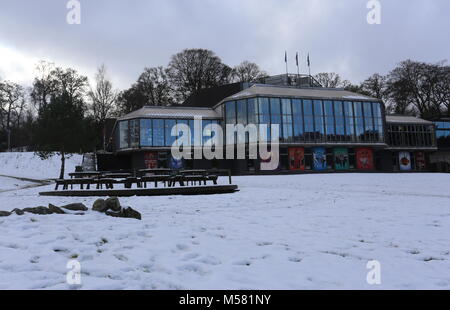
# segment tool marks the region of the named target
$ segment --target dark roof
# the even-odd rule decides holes
[[[188,107],[206,107],[210,108],[216,105],[225,98],[237,93],[244,89],[244,83],[233,83],[235,84],[230,84],[212,88],[200,90],[189,97],[181,106]]]

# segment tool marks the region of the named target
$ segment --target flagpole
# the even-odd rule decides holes
[[[308,56],[307,60],[308,64],[309,75],[310,83],[310,87],[312,87],[312,80],[311,71],[310,60],[310,56],[308,52]]]
[[[286,70],[286,75],[288,79],[288,62],[287,55],[287,51],[285,51],[285,56]]]
[[[297,71],[297,86],[300,86],[300,77],[299,62],[299,55],[297,51],[296,57]]]

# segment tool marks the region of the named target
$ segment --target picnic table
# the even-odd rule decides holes
[[[69,173],[69,176],[72,178],[70,179],[87,178],[97,177],[101,176],[101,174],[100,172],[92,171],[85,171],[83,172],[79,172]]]
[[[203,169],[198,169],[194,170],[184,170],[180,171],[180,174],[183,175],[206,175],[208,171]]]
[[[130,173],[106,173],[108,174],[103,174],[101,178],[117,179],[124,178],[124,179],[132,176],[132,174]]]
[[[163,168],[155,168],[153,169],[140,169],[139,172],[143,175],[147,174],[162,175],[167,175],[171,174],[172,170],[173,169]]]

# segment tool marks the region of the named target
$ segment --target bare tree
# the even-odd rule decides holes
[[[14,126],[16,117],[20,117],[23,111],[25,103],[24,95],[24,91],[23,87],[15,83],[6,81],[1,83],[0,84],[0,107],[2,118],[2,128],[5,130],[10,131],[13,126]]]
[[[390,100],[396,105],[401,105],[397,110],[403,110],[408,109],[414,111],[414,113],[424,118],[433,118],[441,115],[448,103],[448,94],[449,90],[448,81],[448,73],[449,67],[444,65],[444,62],[436,64],[429,64],[421,62],[416,62],[409,60],[401,62],[388,76],[387,87],[387,92]]]
[[[261,70],[257,64],[248,61],[244,61],[233,69],[233,77],[235,81],[240,82],[255,82],[260,79],[268,76],[267,72]]]
[[[144,72],[139,77],[136,83],[135,83],[127,90],[121,92],[118,97],[118,107],[121,114],[126,114],[143,107],[144,106],[169,106],[174,104],[175,102],[167,71],[162,67],[156,67],[154,68],[145,68]]]
[[[387,82],[387,78],[377,73],[376,73],[361,83],[361,89],[367,94],[375,98],[382,99],[384,99],[386,95]]]
[[[23,87],[15,83],[7,81],[0,83],[0,117],[2,129],[7,134],[8,146],[9,150],[11,146],[10,139],[11,135],[11,131],[14,126],[16,122],[20,122],[21,115],[25,106],[24,93]]]
[[[97,73],[95,77],[95,86],[90,88],[88,95],[90,99],[90,109],[96,122],[102,125],[106,119],[114,114],[116,110],[116,103],[118,95],[118,91],[113,89],[112,82],[108,79],[105,65],[101,65],[98,69]]]
[[[174,101],[172,97],[170,83],[168,78],[167,71],[161,67],[154,68],[145,68],[144,72],[140,76],[137,82],[138,89],[141,91],[145,99],[146,105],[157,106],[168,106],[173,105]]]
[[[172,58],[168,67],[168,73],[172,87],[174,89],[176,98],[180,103],[187,99],[190,95],[202,89],[223,85],[230,82],[232,73],[232,69],[223,63],[221,59],[212,51],[203,49],[187,49],[171,57]]]
[[[323,87],[328,88],[340,88],[340,87],[344,88],[350,85],[350,82],[341,78],[339,74],[335,73],[319,73],[314,76],[314,77]]]
[[[48,62],[44,61],[40,61],[36,67],[36,76],[34,80],[30,94],[31,100],[38,112],[49,104],[51,95],[56,91],[57,87],[57,83],[54,78],[53,73],[55,67],[53,63]]]

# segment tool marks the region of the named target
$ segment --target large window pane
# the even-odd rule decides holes
[[[139,130],[139,123],[140,123],[138,119],[134,119],[136,120],[130,120],[129,124],[130,136],[130,147],[134,148],[138,148],[139,146],[140,131]]]
[[[353,102],[344,102],[344,109],[346,128],[346,141],[354,141],[355,130],[354,125],[354,119],[353,106]]]
[[[246,125],[247,123],[247,107],[246,100],[240,100],[236,102],[237,116],[237,123],[239,124]]]
[[[278,124],[279,126],[279,134],[281,139],[283,138],[282,135],[282,128],[281,123],[282,125],[281,118],[281,110],[280,99],[278,98],[271,98],[270,101],[271,124],[271,126]]]
[[[303,125],[303,106],[301,100],[297,99],[293,99],[292,102],[293,119],[294,127],[294,141],[296,142],[300,142],[304,140],[304,135],[303,137],[304,132]]]
[[[303,100],[304,115],[304,119],[305,137],[306,141],[314,141],[314,120],[313,109],[313,105],[311,100]]]
[[[165,132],[164,124],[164,120],[160,119],[153,119],[153,146],[157,147],[161,147],[164,146],[165,141],[164,136],[164,130]]]
[[[354,102],[355,125],[356,129],[356,133],[357,141],[360,142],[364,141],[364,133],[365,129],[364,124],[364,120],[363,107],[362,102]]]
[[[258,103],[256,98],[251,98],[253,99],[248,99],[248,122],[249,124],[253,124],[257,125],[258,123]]]
[[[267,98],[258,98],[258,111],[259,124],[264,124],[268,125],[267,132],[267,140],[270,140],[270,120],[271,122],[270,115],[270,108],[269,99]]]
[[[345,118],[343,104],[341,101],[334,101],[335,122],[336,126],[336,135],[337,141],[346,141],[345,136]]]
[[[152,131],[152,120],[150,119],[141,119],[140,122],[140,140],[141,146],[146,147],[151,147],[152,145],[152,140],[153,136]]]
[[[291,100],[289,99],[282,99],[281,107],[282,107],[283,135],[282,134],[283,140],[284,142],[288,143],[293,142],[293,117],[291,104]]]
[[[236,124],[236,105],[234,101],[230,101],[232,102],[227,102],[225,105],[225,110],[226,123],[229,124]]]
[[[319,142],[324,140],[325,133],[324,122],[324,115],[323,104],[321,100],[314,100],[314,112],[315,132],[315,140]]]
[[[123,149],[125,148],[129,148],[129,130],[128,121],[121,121],[119,124],[119,148]]]
[[[166,119],[165,122],[165,146],[171,147],[174,143],[176,139],[176,137],[173,137],[171,134],[172,130],[176,125],[176,120],[172,120]]]
[[[335,124],[334,119],[333,102],[331,101],[326,101],[324,102],[325,120],[325,125],[327,137],[327,141],[336,141],[335,132]]]

